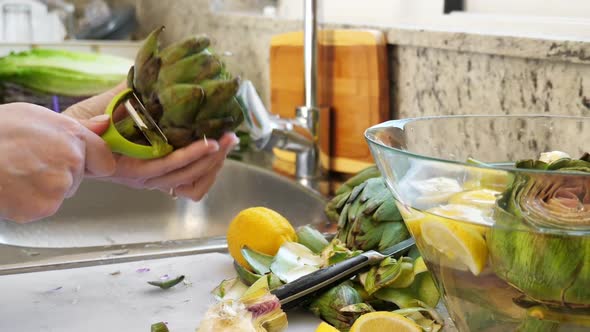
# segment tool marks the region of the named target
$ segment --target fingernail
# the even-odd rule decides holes
[[[104,114],[100,115],[90,118],[89,121],[96,122],[104,122],[108,120],[109,120],[110,116],[107,114]]]
[[[228,133],[227,136],[231,136],[232,138],[230,142],[229,141],[229,146],[234,146],[240,143],[240,138],[234,133]]]
[[[220,148],[218,143],[215,141],[209,140],[208,143],[209,152],[212,153],[219,151]]]

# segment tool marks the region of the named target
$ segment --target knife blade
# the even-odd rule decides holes
[[[391,257],[398,258],[415,245],[415,240],[411,237],[380,252],[373,250],[367,251],[359,255],[321,269],[299,278],[291,282],[272,290],[271,293],[277,296],[281,304],[281,308],[284,310],[295,308],[315,295],[328,289],[337,283],[350,278],[365,268],[381,262],[385,257]]]

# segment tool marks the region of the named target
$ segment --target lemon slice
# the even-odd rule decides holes
[[[329,324],[325,322],[322,322],[317,328],[315,331],[316,332],[339,332],[339,330]]]
[[[495,190],[500,191],[504,191],[508,185],[511,179],[511,175],[507,171],[495,169],[489,169],[475,168],[468,171],[469,174],[468,179],[463,185],[463,189],[479,189],[486,188]]]
[[[405,207],[400,204],[397,204],[400,213],[403,219],[406,226],[414,238],[419,238],[421,230],[420,229],[420,223],[425,217],[424,213],[414,209]]]
[[[413,271],[414,275],[420,274],[420,273],[428,271],[427,267],[422,256],[419,256],[414,262]]]
[[[487,262],[488,252],[485,241],[481,233],[475,229],[459,222],[447,220],[436,216],[432,216],[421,222],[421,228],[422,238],[425,244],[442,254],[446,259],[445,263],[449,264],[458,269],[468,268],[474,275],[479,275],[483,270]]]
[[[491,211],[491,210],[495,204],[497,198],[500,192],[494,190],[486,189],[479,189],[475,190],[471,190],[462,192],[452,195],[449,199],[448,204],[461,204],[473,206],[482,210],[488,215]]]
[[[448,200],[450,196],[463,190],[462,186],[460,184],[456,179],[445,177],[437,177],[424,180],[416,181],[411,183],[411,185],[418,195],[415,199],[414,204],[418,207],[426,207],[444,203]]]
[[[481,209],[472,206],[461,204],[449,204],[427,210],[427,218],[433,219],[439,216],[445,218],[437,218],[440,220],[445,220],[448,222],[459,222],[462,227],[470,229],[484,235],[493,224],[493,223],[489,218],[489,213]]]
[[[386,332],[390,331],[401,332],[422,332],[422,328],[414,322],[414,321],[399,314],[383,311],[378,311],[361,315],[354,323],[349,332],[373,332],[377,331]]]

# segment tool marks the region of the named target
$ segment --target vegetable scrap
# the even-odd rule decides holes
[[[168,289],[175,286],[176,285],[184,280],[185,276],[184,275],[180,275],[179,277],[172,279],[164,281],[148,281],[148,284],[158,287],[162,289]]]

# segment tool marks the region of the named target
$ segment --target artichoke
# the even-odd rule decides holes
[[[378,290],[385,287],[400,288],[406,288],[410,286],[414,280],[415,277],[413,260],[408,257],[403,257],[399,260],[387,256],[378,266],[373,266],[369,271],[360,275],[360,281],[369,295],[373,295]]]
[[[269,292],[271,288],[269,279],[265,277],[258,280],[249,287],[244,284],[237,278],[225,280],[217,287],[213,291],[217,299],[216,303],[209,307],[198,327],[197,332],[231,332],[235,331],[262,332],[277,332],[284,331],[288,326],[287,315],[281,308],[280,300]]]
[[[360,172],[342,185],[336,193],[335,197],[326,205],[326,214],[334,221],[338,221],[338,229],[336,237],[348,248],[352,250],[383,250],[410,237],[409,233],[398,210],[393,197],[376,166],[371,166]]]
[[[309,306],[309,310],[316,316],[324,320],[341,331],[348,331],[356,319],[364,313],[373,311],[371,306],[363,302],[363,299],[349,280],[334,287],[315,298]]]
[[[136,56],[134,64],[129,71],[126,85],[133,90],[166,136],[170,145],[176,149],[185,146],[198,139],[208,138],[217,139],[227,131],[233,131],[240,125],[244,118],[243,104],[236,97],[241,80],[227,72],[221,59],[209,49],[210,41],[206,36],[193,36],[172,44],[160,51],[159,36],[164,27],[160,27],[149,34]],[[115,123],[117,130],[127,139],[137,143],[146,143],[141,133],[136,127],[132,119],[128,117]],[[157,141],[157,137],[151,137],[150,141],[154,145],[167,143],[161,141]]]
[[[487,236],[487,241],[492,265],[497,275],[516,288],[533,301],[545,304],[549,306],[589,309],[590,305],[590,238],[587,234],[590,230],[590,174],[566,174],[570,172],[590,173],[590,158],[587,153],[581,159],[574,159],[557,153],[560,158],[518,161],[516,167],[524,170],[515,174],[514,180],[498,201],[494,211],[495,223]],[[552,171],[559,171],[559,174],[546,174]],[[526,171],[527,170],[544,170],[548,172]]]
[[[362,250],[349,250],[339,239],[335,238],[328,244],[321,253],[322,263],[323,267],[328,266],[362,254]]]

